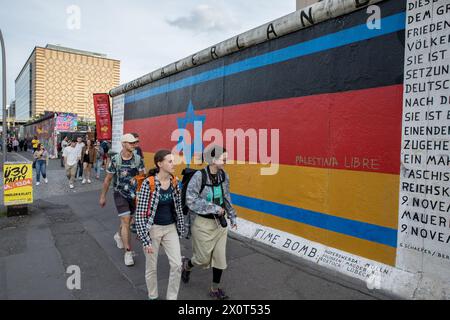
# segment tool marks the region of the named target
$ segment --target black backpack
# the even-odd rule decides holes
[[[199,170],[194,169],[190,168],[185,168],[182,172],[183,179],[182,180],[182,187],[181,196],[182,202],[183,214],[186,215],[189,213],[189,209],[186,203],[186,196],[188,185],[191,179],[197,171],[201,171],[202,175],[202,184],[199,193],[200,194],[202,193],[207,184],[207,177],[208,173],[206,168]],[[225,180],[225,173],[222,169],[220,172],[221,176],[221,182],[222,184]]]

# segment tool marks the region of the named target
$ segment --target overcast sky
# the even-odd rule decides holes
[[[6,42],[7,55],[8,103],[14,98],[14,81],[35,46],[44,46],[48,44],[57,44],[67,47],[107,54],[108,57],[121,60],[121,83],[127,82],[159,68],[238,34],[295,11],[295,0],[168,0],[164,1],[142,0],[129,0],[125,1],[107,0],[17,0],[2,2],[0,6],[0,26]],[[80,29],[77,29],[76,11],[78,7],[80,12]]]

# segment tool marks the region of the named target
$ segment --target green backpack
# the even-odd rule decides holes
[[[122,160],[123,160],[120,152],[113,156],[114,157],[110,160],[113,161],[115,160],[117,173],[119,171],[122,166]],[[133,157],[134,161],[131,166],[132,169],[140,167],[139,166],[141,161],[141,157],[138,154],[134,153],[133,152]],[[118,174],[114,175],[114,185],[117,190],[119,178],[118,180]]]

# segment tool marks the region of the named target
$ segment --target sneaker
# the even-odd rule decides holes
[[[70,184],[69,188],[70,186],[70,189],[74,189],[74,185]]]
[[[132,266],[134,265],[133,254],[131,251],[127,251],[124,256],[124,261],[126,266]]]
[[[83,179],[82,182],[82,184],[85,184],[86,183],[86,179]]]
[[[89,178],[87,181],[88,184],[91,184],[91,180]]]
[[[229,295],[228,297],[223,290],[219,288],[217,291],[210,290],[209,295],[210,297],[216,300],[225,300],[229,299]]]
[[[48,179],[47,178],[44,180],[47,185],[48,183]]]
[[[117,232],[114,236],[114,240],[116,241],[117,248],[122,249],[124,249],[124,247],[121,237]]]
[[[96,176],[96,179],[99,180],[101,178],[98,176]]]
[[[184,283],[188,283],[190,279],[190,275],[191,271],[188,271],[188,265],[189,259],[185,257],[183,257],[182,260],[182,273],[181,278]]]
[[[40,184],[40,182],[36,182],[36,186],[39,186]]]

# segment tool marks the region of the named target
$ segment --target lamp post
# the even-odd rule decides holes
[[[5,164],[7,159],[7,152],[5,151],[6,145],[7,128],[6,119],[6,103],[7,99],[6,94],[6,59],[5,46],[3,36],[0,28],[0,41],[2,49],[2,84],[3,82],[2,89],[2,96],[3,100],[2,104],[3,132],[2,136],[3,140],[3,164]]]

